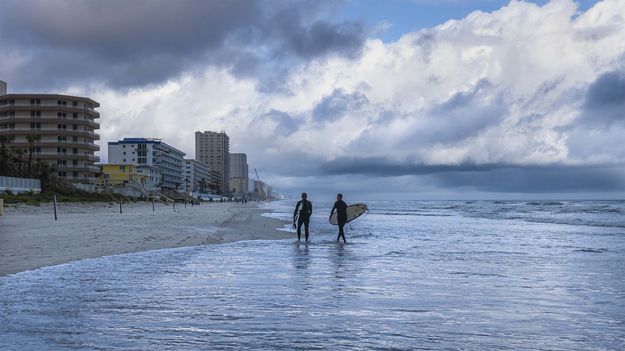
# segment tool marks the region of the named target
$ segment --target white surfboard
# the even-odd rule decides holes
[[[348,206],[346,210],[347,218],[346,224],[359,217],[367,211],[367,205],[363,204],[354,204]],[[338,225],[338,215],[336,211],[329,219],[330,224]]]

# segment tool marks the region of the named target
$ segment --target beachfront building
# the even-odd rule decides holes
[[[246,179],[240,178],[231,178],[230,181],[229,185],[230,189],[230,194],[234,196],[241,197],[246,196],[247,192],[247,183]]]
[[[229,136],[224,132],[214,132],[210,131],[200,132],[195,132],[195,159],[208,165],[210,169],[220,173],[220,178],[217,184],[219,193],[223,195],[228,195],[229,191],[230,169]]]
[[[248,190],[248,186],[249,168],[247,162],[247,155],[244,153],[231,153],[230,156],[230,190],[232,195],[239,196],[243,196],[247,194]]]
[[[185,163],[184,159],[185,153],[173,147],[158,139],[150,138],[125,138],[122,140],[108,143],[108,151],[109,163],[116,164],[130,164],[137,165],[144,174],[149,174],[156,175],[160,173],[160,180],[158,183],[161,188],[178,189],[184,189],[184,180],[183,171]]]
[[[112,188],[121,186],[131,188],[135,188],[139,195],[147,195],[144,193],[151,191],[158,190],[157,182],[160,182],[160,178],[157,173],[152,175],[147,174],[136,165],[130,164],[102,164],[100,167],[100,172],[96,180],[96,190],[102,192],[109,192]]]
[[[78,184],[94,185],[96,175],[100,169],[94,165],[100,158],[94,154],[100,148],[95,142],[101,138],[94,132],[100,128],[99,124],[94,121],[101,116],[95,109],[100,106],[98,102],[86,97],[55,94],[37,94],[33,93],[17,94],[8,94],[6,82],[0,81],[0,137],[5,137],[11,147],[26,151],[31,150],[33,161],[47,163],[56,168],[59,177]]]
[[[192,192],[207,193],[214,185],[211,173],[209,166],[202,162],[192,159],[185,159],[185,188],[187,192]]]

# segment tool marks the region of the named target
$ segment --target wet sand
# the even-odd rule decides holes
[[[154,212],[150,203],[125,204],[121,215],[118,204],[102,203],[58,204],[58,221],[54,220],[52,203],[39,206],[18,205],[5,208],[4,216],[0,216],[0,276],[81,259],[149,250],[230,242],[241,240],[270,239],[284,239],[292,236],[287,233],[275,229],[284,225],[282,221],[260,216],[266,210],[258,207],[256,203],[247,204],[219,203],[195,206],[176,204],[176,208],[157,203]]]

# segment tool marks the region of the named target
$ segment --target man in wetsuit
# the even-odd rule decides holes
[[[344,243],[346,243],[344,232],[344,227],[346,223],[347,217],[346,208],[347,210],[347,204],[343,200],[343,196],[340,192],[337,196],[337,201],[335,202],[330,214],[330,217],[336,210],[337,214],[339,233],[337,238],[337,242],[339,242],[340,238],[343,238]]]
[[[301,238],[301,228],[303,223],[305,230],[305,239],[308,243],[309,235],[309,228],[310,218],[312,214],[312,203],[307,200],[307,193],[303,192],[301,195],[302,200],[297,203],[295,209],[293,217],[293,226],[295,227],[297,218],[297,228],[298,242]]]

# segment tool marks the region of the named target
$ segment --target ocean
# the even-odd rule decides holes
[[[326,223],[332,202],[318,202],[312,199],[314,207],[310,244],[293,240],[245,241],[227,244],[160,250],[83,260],[0,277],[0,350],[220,350],[224,349],[381,350],[625,350],[625,201],[368,201],[370,212],[346,229],[347,245],[336,243],[336,228]],[[296,201],[283,201],[270,204],[270,216],[290,220]]]

